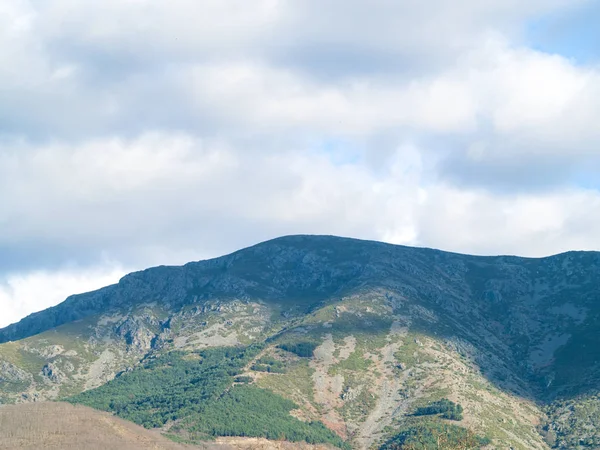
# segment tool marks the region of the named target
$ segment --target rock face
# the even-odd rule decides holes
[[[139,351],[147,351],[151,348],[153,340],[155,339],[156,335],[146,327],[141,319],[134,317],[130,317],[121,325],[117,329],[117,334],[124,339],[127,345],[133,347]]]
[[[178,267],[157,267],[125,276],[119,283],[90,293],[70,297],[60,305],[32,315],[0,331],[0,401],[11,402],[23,398],[65,396],[98,386],[157,352],[193,350],[208,347],[266,342],[283,335],[300,341],[309,337],[320,345],[310,365],[284,390],[286,376],[251,374],[254,380],[300,403],[300,417],[319,418],[341,434],[366,447],[387,428],[403,420],[418,401],[441,391],[465,405],[465,423],[478,430],[500,428],[495,433],[515,448],[545,448],[546,444],[534,429],[539,424],[558,442],[584,419],[565,420],[566,408],[557,406],[546,410],[539,405],[583,401],[600,411],[600,291],[600,252],[572,252],[540,259],[507,256],[480,257],[326,236],[293,236],[277,239],[219,258]],[[585,438],[593,442],[595,432],[586,432]],[[315,391],[321,393],[317,401],[311,398]],[[561,420],[551,420],[560,410]],[[310,384],[309,392],[299,388]]]
[[[60,383],[64,380],[65,376],[60,369],[58,369],[54,363],[48,363],[42,368],[41,375],[47,379],[51,382],[56,383]]]
[[[0,361],[0,382],[9,383],[22,382],[26,382],[31,381],[31,375],[27,372],[8,362],[4,361]]]

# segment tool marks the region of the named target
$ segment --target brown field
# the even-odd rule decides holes
[[[316,444],[316,445],[299,442],[294,443],[285,441],[272,441],[261,438],[224,437],[220,437],[216,439],[216,445],[222,445],[232,450],[340,450],[335,447],[323,444]]]
[[[172,442],[158,433],[148,430],[105,413],[81,406],[74,406],[70,404],[49,402],[47,403],[33,403],[0,407],[0,449],[21,449],[36,450],[40,449],[63,450],[138,450],[144,449],[169,450],[197,449],[202,448],[181,445]],[[229,446],[212,444],[210,447],[225,449]]]
[[[311,445],[304,443],[292,443],[253,438],[219,438],[214,442],[208,442],[201,446],[192,446],[176,444],[154,431],[147,430],[135,424],[120,419],[109,414],[81,406],[55,402],[41,402],[0,407],[0,450],[123,450],[281,450],[333,450],[326,445]]]

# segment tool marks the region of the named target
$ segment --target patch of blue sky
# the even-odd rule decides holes
[[[586,169],[588,170],[578,172],[573,176],[571,181],[574,185],[584,189],[596,191],[600,191],[600,179],[598,176],[598,169],[600,169],[597,165],[595,168],[593,167]]]
[[[558,54],[573,61],[576,65],[595,65],[600,63],[600,0],[588,1],[581,4],[567,11],[563,10],[539,18],[529,23],[526,29],[526,38],[528,43],[532,48],[547,53]]]
[[[320,152],[327,155],[330,160],[337,166],[359,164],[361,161],[363,154],[362,150],[356,142],[348,139],[329,137],[320,141],[317,147]]]

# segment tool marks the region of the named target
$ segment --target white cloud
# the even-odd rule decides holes
[[[600,192],[588,187],[600,174],[600,135],[596,122],[600,112],[600,69],[529,48],[523,34],[529,20],[568,9],[586,0],[480,1],[295,0],[145,1],[5,0],[0,7],[0,192],[0,275],[8,273],[0,298],[0,308],[16,315],[40,309],[85,286],[97,286],[113,275],[103,262],[105,255],[127,268],[212,257],[264,239],[290,233],[327,233],[430,246],[463,252],[541,255],[573,248],[599,248]],[[75,260],[81,269],[63,269],[65,262]]]
[[[75,267],[58,270],[38,271],[22,274],[8,274],[0,279],[0,327],[6,326],[17,321],[26,315],[55,305],[62,301],[69,295],[91,291],[110,284],[116,283],[126,272],[121,266],[105,266],[92,269],[82,270]]]
[[[238,245],[249,244],[259,237],[266,237],[292,232],[319,232],[395,240],[396,242],[431,244],[428,234],[421,231],[433,218],[445,210],[448,217],[440,222],[448,224],[458,220],[466,235],[462,239],[459,231],[434,236],[435,245],[446,248],[464,238],[464,251],[500,252],[511,240],[519,242],[520,236],[558,226],[566,234],[567,216],[575,211],[573,204],[583,207],[584,199],[592,206],[598,192],[574,188],[558,196],[555,192],[542,193],[493,194],[485,191],[453,187],[438,179],[426,179],[431,169],[422,149],[408,142],[396,147],[384,170],[374,170],[362,158],[338,164],[329,156],[310,147],[292,148],[286,151],[259,151],[254,148],[233,148],[217,141],[205,141],[181,134],[146,134],[134,140],[102,139],[81,146],[53,146],[18,151],[3,159],[0,189],[14,194],[4,199],[0,217],[4,221],[0,244],[6,248],[18,249],[23,241],[36,238],[42,249],[54,242],[89,257],[109,250],[109,257],[126,258],[129,263],[143,263],[134,257],[143,247],[170,247],[175,254],[188,248],[201,252],[206,240],[220,242],[216,247],[235,250],[225,244],[239,225],[243,228],[236,236]],[[524,244],[522,254],[544,254],[544,248]],[[485,221],[511,225],[507,233]],[[531,220],[543,220],[544,227],[532,227]],[[598,239],[591,228],[589,246]],[[399,242],[391,236],[404,236],[404,242]],[[497,238],[498,233],[506,235],[506,241]]]
[[[600,248],[600,236],[595,229],[600,220],[600,192],[595,190],[573,189],[546,194],[496,195],[481,191],[462,190],[446,186],[437,186],[427,193],[427,199],[420,211],[418,228],[420,232],[419,241],[429,246],[460,252],[480,254],[509,254],[539,257],[572,250],[587,250]]]
[[[426,54],[428,58],[461,52],[472,45],[474,39],[493,28],[515,36],[523,21],[533,16],[573,7],[584,0],[537,0],[526,2],[492,0],[480,1],[469,0],[458,3],[445,0],[418,1],[414,0],[399,1],[377,0],[367,2],[360,0],[259,0],[250,4],[242,0],[206,0],[202,2],[183,0],[149,2],[145,1],[92,0],[83,4],[75,0],[55,0],[36,5],[36,25],[49,41],[71,40],[73,44],[91,51],[110,52],[144,60],[200,60],[245,55],[255,58],[277,56],[290,51],[297,57],[309,48],[315,56],[322,50],[344,48],[355,54],[370,52],[384,53],[390,56]],[[12,0],[13,5],[30,6],[30,2]]]
[[[111,166],[103,163],[83,175],[92,176],[84,198],[75,190],[46,191],[45,203],[62,206],[60,212],[69,221],[59,222],[54,219],[57,210],[41,211],[41,216],[23,215],[13,231],[17,237],[36,236],[41,249],[61,240],[71,246],[70,257],[92,261],[98,251],[137,267],[162,263],[181,263],[221,254],[269,237],[294,233],[322,233],[344,235],[410,245],[422,245],[467,253],[542,256],[572,249],[600,248],[600,238],[595,226],[600,220],[600,192],[574,188],[560,193],[503,196],[483,191],[460,189],[440,183],[424,183],[419,149],[409,146],[397,149],[389,171],[376,174],[360,163],[336,164],[320,154],[294,153],[247,159],[237,154],[237,164],[225,164],[216,175],[208,174],[201,155],[192,156],[182,152],[167,164],[160,176],[147,177],[153,166],[153,145],[144,137],[148,150],[130,168],[133,177],[140,168],[143,175],[133,185],[115,190],[113,194],[127,197],[121,206],[106,198],[101,202],[92,202],[93,198],[100,198],[111,183]],[[26,270],[8,275],[0,290],[3,325],[25,314],[56,304],[70,294],[90,290],[116,281],[126,271],[119,266],[92,263],[88,268]],[[5,226],[2,246],[6,247],[20,240]],[[63,172],[65,185],[71,185],[70,177],[77,179],[81,174]],[[92,168],[93,152],[87,155],[90,159],[84,162],[79,153],[81,167]],[[97,209],[93,216],[79,213],[90,208]],[[158,142],[169,142],[167,136],[155,136]],[[184,163],[189,164],[187,175],[178,166]],[[115,155],[115,161],[127,160],[127,155]],[[183,179],[175,182],[177,172],[183,174]],[[150,160],[146,169],[140,166],[144,160]],[[34,176],[43,177],[44,173],[37,169]],[[135,204],[150,195],[152,200]],[[132,142],[130,148],[138,148],[139,142]],[[45,230],[42,224],[51,224],[51,230]],[[179,136],[173,141],[188,142]],[[89,241],[96,243],[91,247],[84,245]],[[122,153],[130,151],[124,144]]]

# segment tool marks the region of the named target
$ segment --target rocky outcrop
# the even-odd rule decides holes
[[[343,414],[366,415],[361,408],[375,403],[375,413],[367,424],[380,429],[401,399],[414,397],[415,387],[398,392],[393,383],[401,376],[408,385],[419,385],[418,377],[445,370],[446,377],[457,375],[456,385],[468,385],[466,374],[516,397],[551,402],[558,397],[588,395],[600,386],[596,347],[600,349],[600,252],[572,252],[546,258],[480,257],[326,236],[291,236],[270,241],[223,257],[176,267],[157,267],[125,276],[118,284],[91,293],[70,297],[63,303],[0,330],[0,343],[20,339],[0,346],[0,382],[23,383],[41,376],[47,383],[38,383],[37,389],[58,389],[57,385],[72,382],[71,386],[94,388],[158,350],[194,351],[209,346],[241,345],[278,339],[285,330],[296,328],[299,338],[314,339],[319,330],[337,337],[317,351],[313,363],[315,391],[322,408],[331,413],[327,423],[345,434]],[[375,349],[361,349],[379,374],[385,374],[378,384],[364,381],[348,384],[361,365],[349,356],[357,345],[365,347],[382,323],[390,321],[414,332],[398,349],[404,358],[376,354],[397,344],[400,334],[393,332]],[[352,346],[339,340],[340,328],[358,337]],[[431,379],[424,391],[445,380]],[[342,366],[335,368],[328,354]],[[33,399],[33,389],[25,392]]]
[[[0,360],[0,382],[18,383],[27,382],[31,382],[33,378],[31,374],[8,362]]]
[[[141,318],[135,317],[129,317],[116,329],[116,334],[125,340],[126,343],[132,350],[140,352],[146,352],[151,349],[153,342],[157,335],[149,329],[145,322]]]
[[[58,384],[64,381],[66,377],[64,373],[53,363],[48,363],[44,365],[41,371],[41,375],[47,380],[53,383],[57,383]]]

